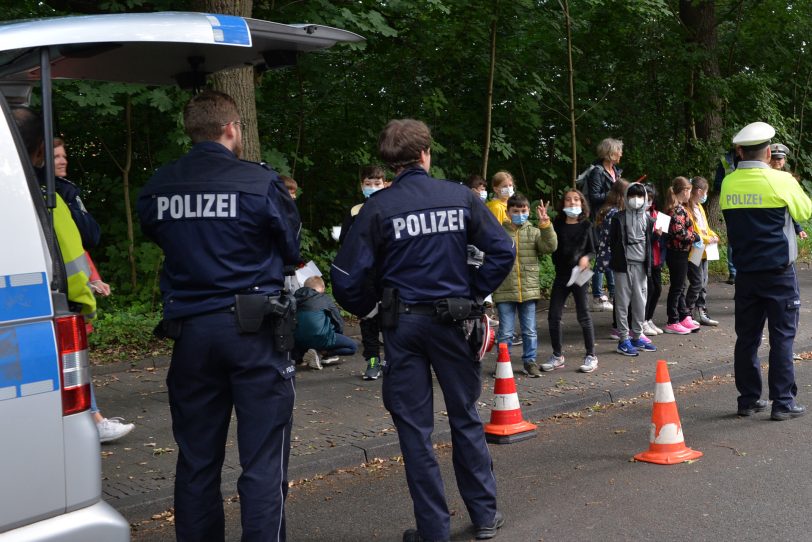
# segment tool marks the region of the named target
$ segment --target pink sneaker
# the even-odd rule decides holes
[[[667,324],[664,328],[664,333],[671,334],[686,335],[691,333],[691,329],[687,329],[680,323],[676,323],[672,324]]]
[[[693,320],[690,316],[686,316],[681,322],[679,322],[681,326],[691,331],[698,330],[701,326]]]

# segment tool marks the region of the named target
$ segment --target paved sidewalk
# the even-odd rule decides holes
[[[733,287],[714,280],[709,287],[709,309],[712,317],[720,321],[720,326],[686,336],[662,335],[652,338],[660,351],[631,358],[614,353],[616,342],[608,338],[612,313],[593,313],[600,368],[590,375],[576,372],[583,356],[583,347],[571,297],[564,318],[566,367],[533,380],[521,374],[521,346],[512,349],[513,368],[524,417],[535,422],[549,416],[637,396],[654,388],[655,360],[669,360],[672,380],[677,384],[732,372],[733,332]],[[119,441],[102,447],[103,497],[133,522],[171,507],[177,449],[172,434],[165,382],[168,359],[158,359],[153,362],[121,363],[93,368],[98,402],[105,416],[120,416],[136,424],[134,432]],[[361,464],[375,458],[400,455],[396,432],[381,400],[381,380],[368,382],[361,379],[365,365],[359,354],[319,370],[300,369],[296,377],[297,390],[289,478],[295,480]],[[804,268],[799,272],[803,302],[796,351],[812,350],[812,272]],[[240,473],[236,441],[236,418],[232,421],[223,473],[223,492],[226,497],[236,493],[236,480]],[[483,391],[479,407],[483,420],[488,421],[494,381],[490,376],[495,364],[495,350],[483,361]],[[435,386],[435,441],[451,440],[441,395]],[[540,363],[550,354],[546,304],[542,304],[537,315]],[[666,311],[661,301],[655,320],[662,326]],[[735,397],[730,397],[731,410],[735,409]]]

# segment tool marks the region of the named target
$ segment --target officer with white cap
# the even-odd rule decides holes
[[[780,170],[784,170],[786,163],[786,158],[789,153],[789,149],[784,145],[779,143],[775,143],[770,145],[771,156],[770,165],[773,169]]]
[[[792,348],[796,330],[800,301],[794,265],[797,254],[797,244],[792,222],[807,220],[812,214],[812,202],[790,173],[772,169],[768,166],[771,157],[770,140],[775,134],[774,128],[763,122],[755,122],[746,126],[731,140],[742,157],[735,171],[725,177],[722,186],[720,201],[737,270],[735,289],[735,327],[737,338],[734,353],[734,368],[736,385],[739,392],[737,412],[739,416],[749,416],[768,409],[769,403],[761,398],[762,389],[761,366],[758,355],[765,319],[768,325],[770,342],[769,365],[769,398],[772,402],[771,419],[781,421],[805,415],[807,408],[794,401],[797,392],[792,357]]]

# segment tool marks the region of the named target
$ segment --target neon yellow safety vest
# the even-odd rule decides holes
[[[58,241],[67,276],[68,291],[67,295],[69,302],[77,304],[81,307],[81,313],[89,320],[95,317],[96,307],[96,300],[89,285],[91,270],[82,243],[80,234],[68,207],[60,195],[56,194],[56,207],[53,211],[54,230]]]

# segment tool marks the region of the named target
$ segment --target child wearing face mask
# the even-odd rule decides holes
[[[524,374],[536,379],[541,375],[537,362],[536,302],[541,296],[539,276],[539,260],[542,255],[551,253],[557,249],[557,236],[548,216],[545,203],[541,200],[536,210],[539,227],[533,226],[529,221],[530,205],[528,199],[519,193],[508,198],[506,206],[508,218],[502,225],[513,239],[517,254],[514,266],[510,274],[494,293],[493,297],[499,316],[500,325],[497,342],[501,344],[507,344],[509,349],[512,345],[515,320],[514,316],[518,311],[521,327],[523,351],[522,357]]]
[[[700,236],[695,232],[693,222],[684,206],[689,202],[692,187],[690,181],[686,177],[678,176],[673,181],[666,195],[666,214],[671,216],[668,234],[666,262],[669,268],[670,284],[667,300],[667,308],[668,322],[664,329],[665,333],[678,334],[683,335],[698,331],[700,326],[692,319],[686,305],[684,290],[684,285],[687,276],[689,263],[688,258],[692,244],[699,240]]]
[[[507,212],[507,201],[514,193],[514,181],[512,175],[506,171],[499,171],[493,175],[491,181],[495,198],[487,202],[488,207],[497,219],[500,224],[504,223],[508,219]]]
[[[701,325],[710,326],[717,326],[719,322],[710,318],[707,311],[706,300],[708,277],[708,261],[704,252],[699,266],[689,261],[687,276],[689,282],[685,299],[686,307]],[[706,203],[709,184],[704,177],[698,176],[691,179],[692,189],[690,199],[686,208],[702,241],[705,246],[712,243],[718,243],[719,237],[710,227],[702,204]]]
[[[376,308],[369,316],[360,319],[360,325],[364,357],[366,362],[366,368],[363,376],[363,380],[376,380],[382,375],[381,362],[381,354],[380,327],[378,321]],[[363,196],[366,199],[376,192],[386,187],[385,180],[385,174],[382,167],[371,165],[362,168],[360,176],[360,185]],[[364,204],[360,203],[351,208],[343,223],[339,237],[339,245],[343,242],[356,217]]]
[[[647,194],[644,186],[638,182],[628,185],[625,196],[625,209],[618,212],[612,224],[610,234],[611,253],[609,266],[615,273],[615,305],[619,340],[616,352],[628,356],[637,356],[640,351],[656,351],[656,348],[643,332],[643,323],[645,316],[648,277],[651,273],[651,250],[654,221],[647,213]],[[631,320],[631,337],[629,326]]]
[[[468,177],[467,185],[472,191],[476,195],[480,198],[483,203],[487,202],[487,184],[485,180],[479,174],[473,174]]]
[[[563,308],[568,296],[572,293],[575,303],[578,322],[582,328],[585,351],[585,356],[579,371],[587,373],[592,372],[598,367],[598,361],[594,349],[594,331],[588,304],[588,282],[579,286],[576,282],[568,286],[573,268],[577,266],[582,270],[588,270],[590,263],[590,259],[594,254],[592,226],[588,219],[589,207],[583,194],[575,189],[569,189],[564,194],[558,205],[558,213],[553,222],[559,245],[551,257],[555,268],[555,276],[551,290],[548,323],[553,353],[541,367],[542,371],[550,371],[564,367],[565,359],[562,348],[563,334],[561,323]]]
[[[643,333],[650,337],[663,333],[662,329],[656,326],[653,321],[654,313],[662,292],[662,267],[665,260],[665,239],[660,230],[655,230],[652,236],[651,264],[651,273],[649,277],[645,317],[643,324]],[[659,211],[656,203],[656,190],[652,184],[645,184],[647,196],[647,213],[655,222]]]

